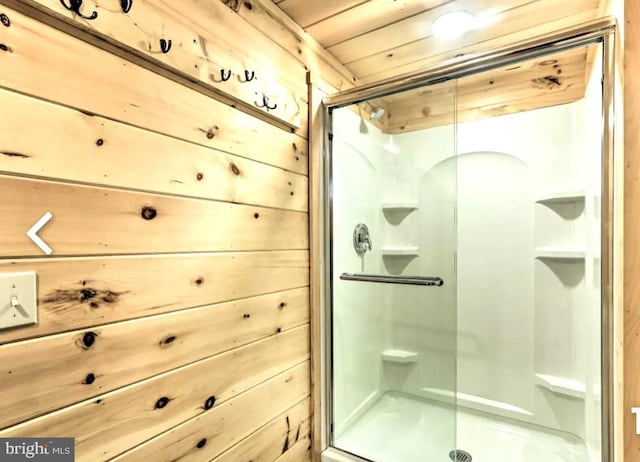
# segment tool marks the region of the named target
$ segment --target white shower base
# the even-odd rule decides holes
[[[340,449],[376,462],[450,462],[449,452],[455,448],[468,452],[475,462],[585,462],[589,460],[584,441],[572,435],[522,423],[517,421],[452,406],[393,392],[385,394],[350,427],[338,436],[335,446]]]

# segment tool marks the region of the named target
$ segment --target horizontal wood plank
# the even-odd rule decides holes
[[[149,377],[180,366],[308,322],[308,289],[299,289],[294,291],[273,294],[147,318],[102,326],[0,346],[0,373],[3,397],[0,403],[0,427],[5,427]]]
[[[0,216],[12,217],[3,224],[3,231],[0,235],[0,257],[40,256],[43,252],[26,236],[26,232],[47,211],[54,215],[51,220],[38,235],[53,248],[53,255],[91,255],[143,253],[302,249],[308,248],[308,217],[306,213],[194,199],[178,198],[158,195],[11,177],[0,175],[0,197],[5,198],[0,204]]]
[[[295,367],[223,404],[160,435],[112,460],[115,461],[168,462],[178,460],[185,462],[201,462],[214,457],[233,446],[237,442],[246,437],[295,404],[309,397],[309,361]]]
[[[487,51],[517,42],[522,39],[534,37],[539,34],[548,33],[577,23],[571,19],[576,14],[582,20],[594,19],[599,0],[568,0],[561,2],[550,0],[541,0],[531,1],[517,0],[517,5],[513,5],[513,0],[487,0],[483,6],[489,11],[500,11],[491,16],[492,26],[476,28],[455,41],[439,40],[428,33],[404,43],[404,39],[396,39],[399,44],[392,46],[388,36],[375,36],[382,49],[378,52],[359,56],[350,62],[347,67],[359,77],[366,81],[376,81],[385,76],[392,70],[392,75],[400,75],[410,69],[424,69],[457,56],[470,55],[480,50]],[[446,9],[452,9],[457,2],[426,12],[428,24]],[[542,10],[549,20],[534,24],[538,29],[531,28],[531,18],[538,16]],[[396,24],[399,29],[388,31],[392,34],[402,33],[401,23]],[[366,44],[366,35],[353,40]],[[549,27],[550,19],[563,18]],[[425,58],[431,63],[425,67]]]
[[[210,462],[236,462],[241,461],[264,462],[272,462],[284,455],[289,453],[297,455],[300,450],[297,446],[302,446],[307,450],[311,443],[310,438],[311,425],[310,418],[310,400],[305,400],[286,411],[233,447],[217,457]]]
[[[535,26],[505,35],[494,37],[490,37],[477,43],[473,43],[458,49],[450,50],[434,55],[423,55],[417,60],[412,59],[403,64],[391,65],[359,80],[364,83],[370,83],[395,76],[431,68],[445,62],[452,62],[464,56],[483,54],[509,44],[526,40],[565,28],[579,25],[594,19],[593,10],[585,10],[559,19],[551,19]]]
[[[464,0],[454,0],[438,7],[429,9],[417,14],[394,23],[388,23],[380,28],[344,41],[327,49],[350,69],[350,64],[371,56],[382,55],[417,41],[423,40],[427,37],[439,48],[449,48],[460,43],[460,39],[451,41],[434,39],[430,32],[431,25],[435,19],[447,12],[459,10],[471,2]],[[530,2],[530,0],[482,0],[482,9],[494,9],[493,11],[504,12]],[[436,53],[427,48],[423,48],[423,55],[432,55]]]
[[[454,123],[454,115],[457,123],[460,123],[511,114],[574,102],[582,97],[584,92],[576,91],[570,91],[564,92],[558,95],[542,95],[535,98],[528,98],[503,102],[476,107],[458,112],[431,116],[427,119],[423,118],[406,121],[398,126],[392,126],[387,129],[388,133],[393,134],[404,133],[421,129],[439,126],[449,125]]]
[[[120,257],[0,260],[0,273],[9,272],[36,271],[38,275],[37,295],[39,317],[37,325],[0,331],[0,344],[21,339],[158,314],[268,293],[303,287],[309,284],[309,257],[306,251],[268,252],[168,255]]]
[[[303,326],[286,332],[180,368],[153,378],[109,393],[99,395],[95,398],[7,429],[0,433],[1,437],[42,435],[53,436],[73,436],[76,441],[76,460],[94,462],[108,459],[194,417],[214,412],[219,406],[247,390],[308,359],[308,326]],[[300,405],[288,414],[302,422],[309,416],[308,403]],[[169,400],[165,407],[158,408],[156,404],[163,396]],[[214,396],[213,409],[206,409],[206,401]],[[277,351],[279,354],[265,355],[264,351]]]
[[[354,37],[368,33],[420,13],[426,10],[434,8],[450,2],[451,0],[370,0],[326,18],[306,28],[307,32],[315,39],[325,47],[330,47]]]
[[[11,116],[4,119],[0,131],[0,172],[20,174],[189,196],[303,211],[308,209],[308,182],[305,176],[233,155],[96,116],[89,116],[79,111],[13,92],[0,89],[0,104]]]
[[[6,51],[0,50],[0,86],[113,119],[280,167],[303,174],[307,173],[307,143],[305,139],[217,101],[208,96],[102,50],[6,7],[1,7],[11,22],[11,27],[0,29],[0,42],[6,46]]]
[[[366,2],[368,0],[329,0],[309,2],[308,0],[284,0],[278,3],[278,6],[304,28],[340,12]]]
[[[128,13],[124,13],[116,0],[106,1],[84,0],[81,10],[87,14],[96,11],[96,20],[87,21],[67,9],[57,0],[28,0],[27,3],[46,12],[63,18],[75,27],[83,28],[98,36],[124,46],[128,51],[165,66],[175,72],[195,79],[205,86],[214,88],[254,106],[258,95],[266,94],[277,107],[272,110],[260,109],[305,132],[307,123],[306,106],[306,70],[300,63],[273,42],[257,39],[261,35],[217,1],[185,0],[179,3],[167,0],[135,0]],[[160,39],[170,40],[172,45],[168,53],[161,53]],[[222,69],[233,72],[232,78],[224,81],[221,74]],[[254,77],[251,81],[245,82],[245,69]],[[238,36],[243,37],[247,42],[237,41]],[[250,42],[253,46],[242,46]]]
[[[387,131],[396,133],[401,131],[429,128],[453,123],[454,114],[459,122],[465,122],[482,118],[569,103],[583,98],[586,90],[587,62],[587,48],[581,48],[558,54],[548,55],[534,60],[459,79],[454,87],[450,82],[403,93],[389,97],[385,101],[390,109],[388,118]]]

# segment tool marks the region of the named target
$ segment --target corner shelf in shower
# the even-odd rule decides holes
[[[585,190],[574,190],[572,191],[566,191],[551,193],[545,195],[540,197],[535,202],[546,205],[561,204],[574,203],[581,202],[585,200]]]
[[[382,204],[382,210],[386,212],[387,211],[394,212],[398,211],[407,212],[407,213],[418,209],[418,203],[413,201],[398,201],[396,202],[387,202]]]
[[[551,259],[574,260],[584,260],[586,255],[585,251],[581,249],[561,248],[537,248],[535,251],[535,257],[541,259]]]
[[[382,255],[385,257],[415,257],[419,256],[418,251],[420,247],[414,246],[395,246],[393,247],[390,246],[381,248]]]
[[[416,352],[397,349],[390,349],[382,352],[381,354],[383,361],[403,364],[408,363],[412,363],[417,362],[418,354]]]
[[[586,385],[576,380],[542,374],[536,374],[537,381],[537,385],[542,387],[554,393],[580,399],[585,399]]]

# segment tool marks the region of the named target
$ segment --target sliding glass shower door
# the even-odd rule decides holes
[[[394,94],[390,82],[380,84],[382,88],[354,90],[342,98],[357,105],[330,105],[326,152],[328,273],[327,379],[329,456],[339,450],[373,462],[611,462],[613,293],[615,190],[612,173],[617,168],[612,145],[612,42],[610,24],[603,22],[551,42],[531,41],[515,59],[513,53],[479,67],[472,63],[445,77],[435,71],[431,81],[404,79],[394,88],[411,88]],[[357,99],[369,93],[374,99]]]
[[[410,102],[415,95],[433,93],[432,105],[414,115],[416,120],[425,118],[423,112],[428,110],[438,123],[428,136],[417,139],[395,124],[394,114],[388,113],[384,98],[332,110],[331,203],[332,336],[331,341],[332,446],[372,461],[399,462],[445,461],[455,451],[456,433],[455,393],[456,385],[456,174],[454,106],[454,83],[446,83],[408,92],[401,100]],[[396,118],[410,123],[411,113]]]

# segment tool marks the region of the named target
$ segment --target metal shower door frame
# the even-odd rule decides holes
[[[555,53],[599,43],[603,46],[602,175],[601,282],[601,306],[602,462],[615,462],[615,432],[623,430],[615,428],[615,388],[616,356],[614,330],[617,308],[614,303],[614,275],[615,233],[620,225],[615,218],[621,202],[615,195],[614,173],[619,159],[614,159],[614,113],[616,37],[617,24],[614,18],[602,18],[590,22],[513,44],[488,52],[471,55],[445,62],[431,69],[388,79],[344,91],[325,97],[322,104],[323,118],[320,133],[323,153],[321,177],[324,223],[322,232],[324,271],[319,282],[323,300],[320,327],[322,380],[320,384],[323,402],[316,406],[322,413],[322,427],[315,430],[315,437],[320,438],[322,451],[328,448],[337,460],[352,461],[364,460],[333,447],[331,443],[332,407],[332,323],[333,301],[332,240],[333,212],[332,181],[332,110],[401,92],[444,82]]]

